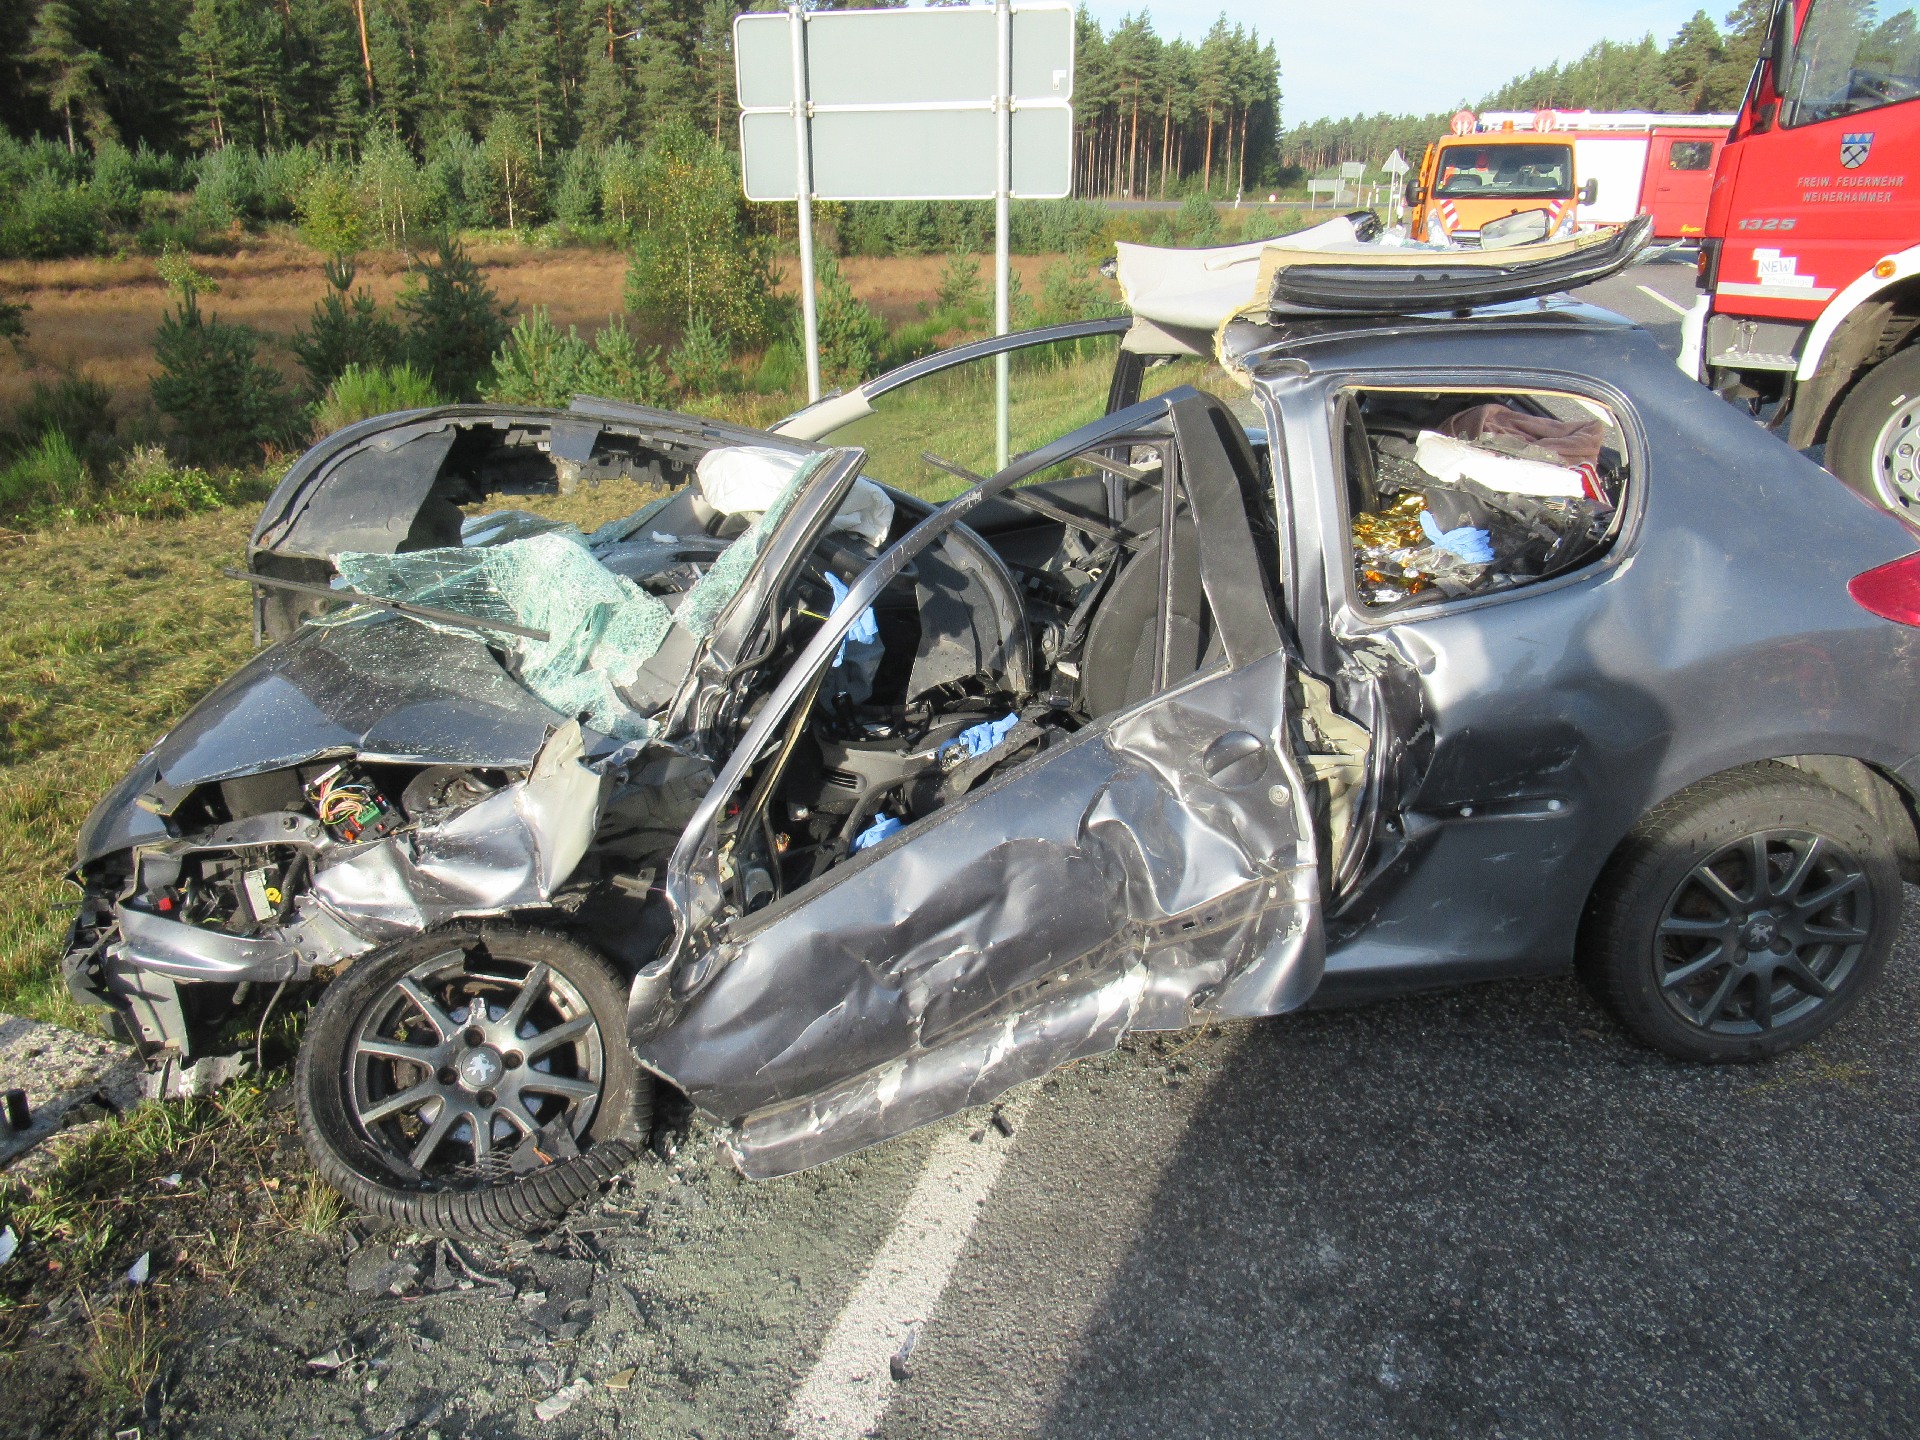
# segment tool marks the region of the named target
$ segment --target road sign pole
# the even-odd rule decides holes
[[[805,359],[809,404],[821,398],[821,387],[811,205],[813,182],[809,138],[804,13],[797,3],[788,8],[792,71],[798,237]]]
[[[1004,335],[1010,331],[1010,228],[1012,76],[1011,72],[1012,20],[1010,0],[996,0],[997,48],[996,141],[996,186],[995,317],[996,333]],[[1004,352],[995,358],[996,390],[996,441],[997,469],[1004,469],[1009,461],[1010,439],[1009,414],[1009,358]]]

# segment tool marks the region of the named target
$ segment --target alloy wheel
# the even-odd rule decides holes
[[[526,963],[479,947],[450,949],[416,966],[376,996],[355,1027],[347,1059],[349,1101],[354,1121],[399,1173],[452,1181],[494,1178],[514,1168],[515,1153],[529,1146],[538,1164],[586,1132],[602,1093],[606,1070],[602,1035],[585,998],[568,978],[545,963]]]
[[[1667,1005],[1689,1025],[1721,1036],[1760,1035],[1805,1019],[1834,999],[1866,952],[1874,924],[1872,890],[1859,858],[1831,839],[1807,831],[1779,829],[1749,835],[1720,848],[1689,871],[1668,900],[1655,931],[1653,960],[1658,991]]]

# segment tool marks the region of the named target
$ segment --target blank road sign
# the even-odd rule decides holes
[[[811,12],[805,16],[806,77],[814,197],[822,199],[986,199],[996,195],[995,99],[999,84],[997,15],[979,6],[913,10]],[[1011,194],[1023,198],[1060,198],[1071,192],[1074,14],[1067,4],[1016,5],[1011,14]],[[794,200],[797,192],[793,105],[792,22],[785,13],[741,14],[734,27],[745,193],[755,201]]]

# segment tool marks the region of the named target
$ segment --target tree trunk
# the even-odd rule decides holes
[[[363,59],[363,64],[368,93],[370,98],[374,95],[374,75],[371,62],[365,11],[365,0],[353,0],[358,28],[358,36]]]
[[[1203,187],[1209,199],[1211,199],[1211,181],[1210,177],[1215,125],[1215,117],[1213,109],[1209,106],[1207,112],[1206,148],[1203,157]]]
[[[1163,116],[1163,126],[1160,182],[1159,187],[1159,197],[1165,199],[1171,144],[1171,95],[1169,94]]]
[[[76,148],[71,111],[71,100],[63,102],[63,113],[67,144],[70,155],[76,152]]]
[[[1137,198],[1136,186],[1138,149],[1139,111],[1139,99],[1137,85],[1132,98],[1130,131],[1128,145],[1126,194],[1129,199]]]

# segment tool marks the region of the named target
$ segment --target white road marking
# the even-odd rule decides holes
[[[1644,284],[1637,284],[1636,289],[1679,315],[1686,316],[1688,309],[1651,287]]]
[[[977,1143],[967,1127],[953,1130],[938,1143],[894,1227],[836,1321],[817,1360],[794,1397],[785,1421],[786,1431],[802,1440],[853,1440],[870,1434],[881,1418],[896,1389],[889,1362],[931,1317],[1014,1142],[989,1122]],[[1012,1095],[1000,1108],[1015,1133],[1031,1099],[1031,1092]]]

